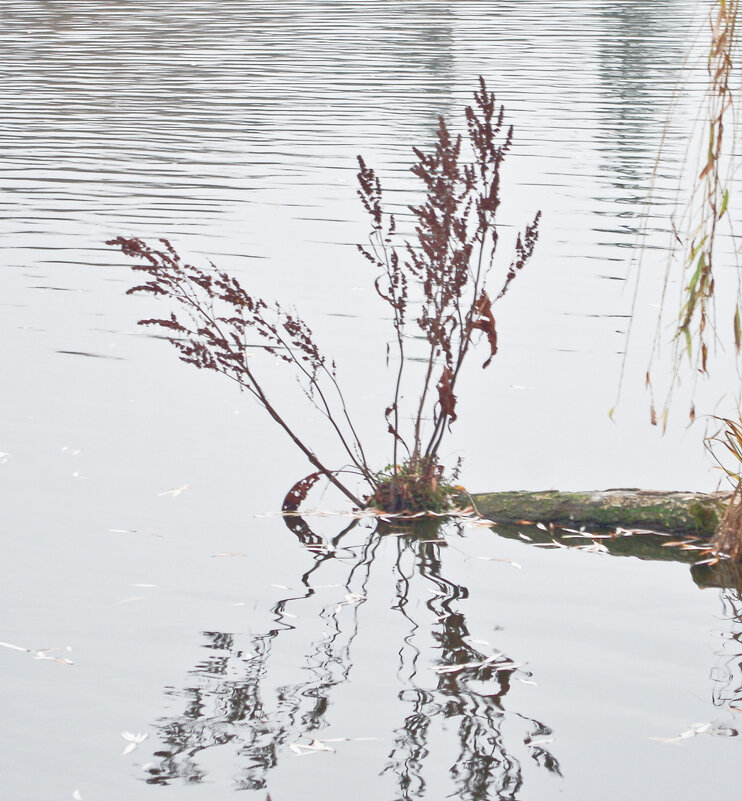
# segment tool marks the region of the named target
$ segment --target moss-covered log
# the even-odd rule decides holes
[[[649,529],[666,532],[691,534],[707,539],[713,537],[729,493],[664,492],[635,489],[611,489],[606,491],[583,492],[569,492],[547,491],[535,492],[517,491],[476,494],[472,497],[480,513],[496,522],[509,523],[528,521],[600,529]]]

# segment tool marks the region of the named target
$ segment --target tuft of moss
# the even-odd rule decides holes
[[[451,484],[444,476],[442,466],[422,460],[396,465],[390,465],[376,475],[374,492],[367,498],[367,506],[381,509],[389,513],[407,513],[430,512],[441,513],[454,510],[454,499],[462,495],[462,488]]]
[[[720,518],[718,506],[712,503],[697,501],[690,504],[688,511],[696,526],[697,532],[705,538],[709,539],[714,535],[718,528],[720,523]]]

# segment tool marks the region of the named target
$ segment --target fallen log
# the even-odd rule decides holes
[[[576,492],[542,491],[537,492],[517,491],[475,494],[471,496],[479,512],[484,516],[500,523],[516,523],[524,521],[600,529],[646,529],[679,534],[691,534],[704,539],[713,537],[726,501],[731,497],[729,493],[668,492],[621,488],[589,492]]]

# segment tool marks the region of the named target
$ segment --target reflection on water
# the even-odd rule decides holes
[[[353,644],[363,620],[363,607],[368,598],[369,584],[377,553],[385,539],[393,541],[396,590],[392,608],[404,618],[406,631],[399,640],[397,673],[400,689],[392,687],[406,712],[390,734],[392,746],[381,772],[394,777],[397,799],[426,798],[426,769],[435,764],[445,764],[457,798],[467,801],[516,798],[524,782],[523,758],[561,776],[559,762],[549,749],[551,729],[542,722],[507,706],[507,696],[514,680],[532,684],[531,673],[489,643],[472,637],[462,607],[469,590],[446,576],[444,531],[385,532],[383,526],[351,525],[328,543],[312,533],[305,520],[288,518],[290,527],[315,554],[314,566],[301,577],[302,593],[285,597],[273,607],[276,627],[245,642],[230,633],[203,632],[206,648],[214,652],[190,672],[194,684],[173,694],[187,699],[183,713],[155,723],[167,748],[155,753],[160,762],[149,768],[148,783],[167,784],[177,777],[193,783],[208,778],[198,759],[205,749],[228,745],[237,754],[241,772],[235,779],[238,789],[266,789],[270,772],[282,759],[332,749],[333,739],[322,739],[335,689],[346,681],[354,667]],[[292,664],[291,673],[305,676],[270,688],[273,671],[282,669],[271,661],[276,640],[286,632],[300,633],[317,619],[323,623],[320,635],[311,638],[301,664]],[[316,602],[322,568],[330,559],[343,561],[345,598],[327,605]],[[451,539],[456,533],[447,528],[445,535]]]
[[[724,589],[721,593],[723,610],[722,619],[728,622],[729,630],[721,634],[723,645],[719,652],[719,661],[711,672],[712,688],[712,698],[714,705],[723,711],[738,716],[742,713],[742,600],[739,589]],[[737,728],[727,728],[724,733],[734,736],[740,734]]]
[[[373,570],[384,544],[392,548],[395,591],[391,607],[405,622],[397,647],[397,684],[387,688],[399,698],[399,720],[387,731],[391,745],[379,773],[393,779],[397,801],[430,797],[431,787],[426,777],[433,768],[443,766],[454,789],[448,796],[467,801],[519,798],[526,778],[526,762],[561,778],[561,765],[551,750],[552,731],[547,724],[514,708],[507,699],[514,682],[534,684],[532,675],[513,656],[472,635],[465,615],[469,589],[446,574],[445,551],[461,532],[453,525],[424,524],[408,530],[393,530],[386,524],[352,523],[329,541],[315,532],[304,518],[288,517],[284,520],[304,548],[313,554],[313,566],[300,577],[301,590],[285,596],[271,608],[276,624],[264,633],[247,638],[229,632],[202,632],[209,655],[190,671],[190,684],[167,692],[186,707],[180,713],[154,722],[164,747],[155,753],[157,762],[149,765],[147,783],[166,785],[178,780],[196,783],[210,780],[202,759],[209,748],[230,748],[239,767],[233,783],[237,789],[264,790],[270,787],[270,772],[284,760],[334,751],[341,741],[375,739],[322,737],[331,724],[334,697],[356,667],[352,648],[363,626]],[[729,631],[725,632],[717,666],[711,672],[712,703],[732,718],[742,712],[742,602],[738,588],[730,585],[740,576],[730,565],[721,596]],[[700,733],[735,738],[740,732],[733,722],[721,720],[695,724],[675,737],[650,737],[675,744]],[[300,661],[287,664],[275,653],[280,637],[303,636],[307,643]],[[343,582],[323,585],[323,568],[341,563]],[[321,601],[322,590],[340,588],[342,600]]]

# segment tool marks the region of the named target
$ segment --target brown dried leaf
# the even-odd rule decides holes
[[[493,357],[497,352],[497,334],[495,324],[495,320],[491,308],[491,302],[486,292],[483,291],[475,306],[475,311],[478,316],[472,323],[471,328],[481,330],[486,334],[490,347],[490,357],[483,363],[483,368],[488,367]]]
[[[453,373],[450,367],[446,366],[437,385],[439,400],[442,414],[447,415],[452,423],[458,418],[455,411],[456,402],[456,398],[453,393],[451,384],[453,377]]]
[[[322,473],[318,471],[307,476],[296,483],[285,496],[282,507],[282,511],[297,511],[301,504],[306,498],[311,489],[321,477]]]

